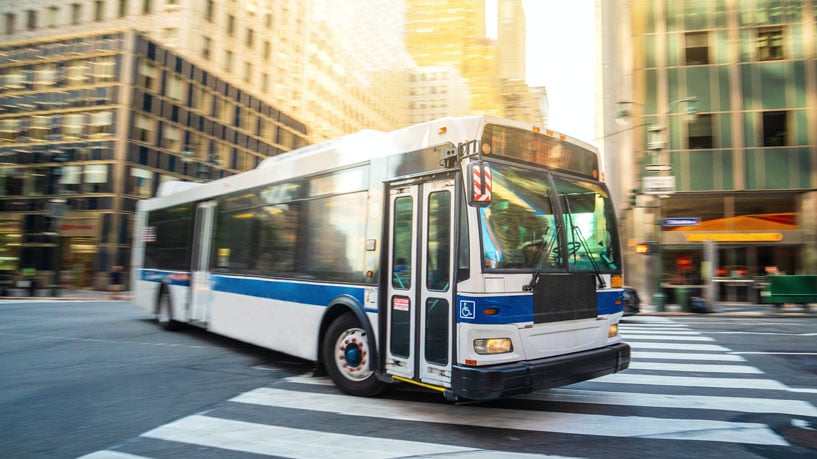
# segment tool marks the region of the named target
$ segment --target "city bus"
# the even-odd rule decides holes
[[[155,197],[138,202],[131,271],[133,300],[170,330],[184,324],[311,361],[345,394],[374,397],[393,383],[409,383],[440,392],[447,400],[489,400],[577,382],[621,371],[629,367],[630,349],[617,333],[622,306],[621,251],[613,202],[600,176],[599,157],[593,147],[570,137],[517,122],[484,116],[448,117],[389,132],[366,130],[262,160],[255,169],[205,183],[163,182]]]

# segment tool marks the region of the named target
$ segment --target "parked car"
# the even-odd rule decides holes
[[[640,312],[640,298],[637,291],[633,287],[625,286],[623,290],[623,306],[624,304],[623,315],[628,316],[634,315]]]

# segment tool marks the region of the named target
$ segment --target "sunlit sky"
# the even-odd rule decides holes
[[[523,0],[526,19],[527,84],[531,86],[543,86],[547,88],[549,102],[548,127],[590,143],[594,143],[595,95],[595,0]],[[496,0],[486,0],[487,24],[488,35],[496,37]]]

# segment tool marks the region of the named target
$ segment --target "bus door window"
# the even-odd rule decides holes
[[[426,287],[430,292],[448,292],[450,288],[451,264],[451,193],[447,191],[437,191],[429,194],[428,199],[428,211],[426,251]],[[439,365],[444,365],[448,364],[449,327],[449,301],[443,296],[430,294],[425,303],[425,361]]]
[[[406,195],[395,198],[393,205],[392,256],[392,264],[391,268],[392,276],[391,283],[394,290],[406,292],[401,295],[392,297],[390,332],[390,350],[392,354],[406,358],[410,355],[411,312],[409,292],[412,286],[412,260],[414,213],[414,200],[412,196]]]

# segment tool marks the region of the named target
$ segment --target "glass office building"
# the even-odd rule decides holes
[[[649,270],[647,258],[628,249],[629,280],[651,293],[659,282],[671,302],[678,288],[696,289],[715,278],[717,301],[757,301],[757,277],[771,267],[789,273],[817,273],[817,48],[817,1],[769,0],[623,0],[607,10],[606,26],[614,42],[626,45],[627,53],[609,46],[608,53],[616,63],[605,78],[605,88],[632,111],[631,128],[604,141],[608,162],[617,162],[627,180],[608,176],[616,185],[623,204],[620,208],[631,245],[649,238],[660,244],[659,265]],[[645,193],[645,185],[658,175],[674,176],[674,193]],[[689,97],[696,97],[698,119],[692,122],[685,116]],[[662,126],[663,139],[651,137],[650,126]],[[607,117],[612,118],[613,100],[606,102]],[[711,254],[706,253],[707,240],[715,244]],[[629,29],[614,34],[613,27]],[[625,135],[628,143],[618,144]]]
[[[128,266],[133,214],[137,200],[152,196],[160,184],[169,180],[201,181],[222,177],[255,167],[262,159],[306,145],[306,126],[263,102],[258,95],[242,91],[133,31],[114,30],[3,43],[0,47],[0,271],[7,286],[13,279],[34,278],[38,287],[102,288],[108,284],[107,273],[113,265]]]

